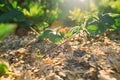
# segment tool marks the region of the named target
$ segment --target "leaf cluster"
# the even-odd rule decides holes
[[[64,39],[62,38],[68,38],[77,33],[81,30],[81,27],[80,26],[76,26],[74,27],[68,31],[65,30],[68,30],[64,28],[59,32],[52,30],[46,29],[48,30],[43,31],[40,35],[39,34],[38,41],[41,41],[47,38],[48,39],[52,42],[55,43],[57,43],[61,41],[62,40]]]
[[[2,40],[12,32],[13,32],[16,27],[16,25],[14,24],[0,24],[0,42]]]
[[[0,0],[0,22],[3,23],[13,23],[17,22],[15,23],[20,22],[24,22],[25,21],[25,17],[23,11],[22,13],[22,9],[23,7],[19,5],[19,1],[15,0],[9,0],[11,1],[7,0]],[[26,9],[27,9],[27,8],[26,7]]]
[[[119,19],[120,19],[120,15],[118,14],[114,14],[110,13],[102,14],[99,13],[97,16],[97,18],[95,17],[93,17],[94,19],[90,21],[88,19],[88,22],[86,24],[86,28],[88,32],[92,35],[102,34],[103,33],[107,30],[118,30],[120,27],[120,26],[118,26],[120,23],[118,23]]]
[[[44,40],[43,39],[47,38],[54,43],[56,43],[60,41],[61,41],[64,36],[63,34],[56,33],[55,31],[51,30],[47,30],[43,31],[40,35],[39,34],[38,41]]]

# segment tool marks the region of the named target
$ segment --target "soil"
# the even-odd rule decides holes
[[[1,77],[0,76],[0,80],[119,80],[120,78],[120,32],[114,32],[105,34],[107,35],[102,35],[92,39],[88,38],[85,34],[81,33],[76,34],[70,38],[64,40],[58,44],[54,44],[47,40],[46,40],[39,42],[37,40],[38,35],[33,32],[28,32],[28,34],[24,36],[20,36],[12,35],[8,37],[1,43],[0,44],[0,55],[1,61],[5,62],[7,64],[9,69],[12,74],[11,76],[5,75]]]

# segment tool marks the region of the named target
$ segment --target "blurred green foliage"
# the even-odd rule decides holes
[[[3,23],[8,23],[21,22],[25,21],[25,17],[23,13],[21,8],[24,8],[22,7],[23,6],[19,7],[17,0],[0,0],[0,22]]]
[[[0,41],[1,41],[12,32],[13,32],[16,27],[16,25],[14,24],[0,24]]]
[[[93,17],[95,19],[92,21],[88,21],[86,25],[86,27],[89,33],[93,35],[101,34],[105,32],[105,31],[109,29],[110,30],[119,30],[120,26],[118,26],[120,23],[116,21],[119,21],[120,19],[120,15],[119,14],[115,14],[117,15],[111,13],[101,14],[99,12],[98,17],[99,18]]]
[[[109,29],[112,30],[119,30],[120,28],[120,9],[119,4],[120,6],[120,0],[51,0],[53,1],[49,0],[0,0],[0,23],[17,23],[18,25],[22,25],[23,27],[28,26],[28,27],[34,24],[36,25],[38,29],[43,30],[44,30],[43,28],[51,26],[54,22],[58,20],[60,22],[62,21],[64,24],[61,26],[73,26],[71,27],[77,26],[84,27],[89,34],[91,35],[95,35],[104,33],[105,31]],[[55,37],[59,37],[60,36],[56,35],[53,36],[52,32],[54,33],[54,31],[47,33],[51,34],[51,36]],[[40,36],[45,36],[46,32],[45,30],[45,34],[43,31],[42,35],[40,33]],[[116,15],[118,16],[113,16]],[[52,40],[50,37],[49,38]],[[57,41],[52,41],[55,42]]]
[[[6,74],[8,74],[6,73],[10,71],[9,70],[6,64],[2,62],[0,62],[0,77]]]

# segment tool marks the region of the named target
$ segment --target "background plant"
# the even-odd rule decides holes
[[[101,14],[100,13],[96,16],[98,17],[92,17],[94,18],[93,21],[88,21],[86,25],[86,27],[89,33],[93,35],[101,34],[108,30],[118,30],[120,27],[119,25],[118,27],[119,23],[116,22],[120,19],[120,15],[118,14],[109,14],[111,13]]]
[[[57,22],[56,28],[57,27],[59,27],[59,25],[63,27],[64,26],[71,26],[69,27],[79,26],[83,28],[81,29],[86,29],[89,34],[91,35],[95,35],[104,33],[107,30],[119,30],[120,26],[119,21],[120,21],[119,19],[120,7],[119,9],[120,1],[118,0],[78,0],[51,0],[53,1],[47,0],[25,0],[0,0],[0,22],[3,23],[16,23],[19,25],[17,26],[27,27],[25,26],[30,27],[34,25],[41,30],[45,30],[42,28],[50,28],[50,26]],[[52,37],[54,32],[52,29],[52,32],[46,34],[52,34],[51,35]],[[45,32],[46,33],[46,29]],[[56,37],[58,37],[57,35]]]
[[[1,41],[12,32],[15,30],[16,26],[15,24],[0,24],[0,41]]]

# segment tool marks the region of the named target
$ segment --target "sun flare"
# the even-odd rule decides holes
[[[81,0],[79,1],[84,2],[86,0]]]

